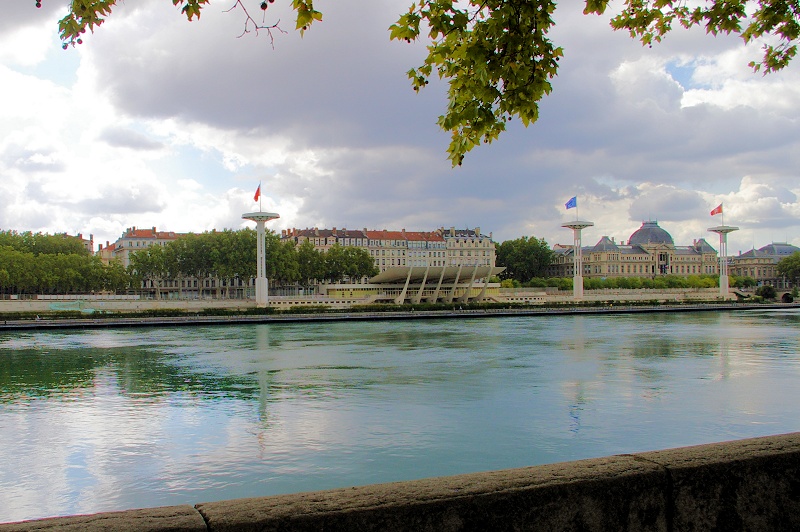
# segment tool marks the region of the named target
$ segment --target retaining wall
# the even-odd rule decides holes
[[[0,532],[41,530],[222,531],[416,531],[505,530],[566,531],[800,531],[800,432],[738,441],[499,471],[288,495],[99,514],[0,525]]]

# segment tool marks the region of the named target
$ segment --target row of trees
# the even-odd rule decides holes
[[[668,275],[655,278],[633,277],[584,278],[584,288],[588,290],[609,289],[657,289],[680,288],[712,288],[718,286],[718,277],[710,275],[691,275],[686,277],[675,275]],[[513,279],[508,279],[501,281],[501,286],[510,288],[523,286],[530,287],[553,287],[562,290],[573,290],[573,278],[553,277],[535,277],[523,283]]]
[[[40,233],[10,231],[0,231],[0,248],[8,248],[12,250],[25,253],[29,253],[35,256],[42,254],[71,254],[87,256],[91,254],[84,246],[82,241],[78,238],[64,234],[57,234],[53,235]]]
[[[139,285],[146,280],[159,282],[167,279],[180,281],[187,278],[203,280],[210,278],[223,279],[249,279],[256,276],[256,255],[257,233],[250,228],[236,231],[226,230],[187,235],[165,245],[146,248],[131,254],[129,270],[135,284]],[[339,282],[347,278],[354,279],[376,275],[378,270],[368,251],[361,248],[334,245],[326,251],[317,250],[311,242],[305,241],[299,246],[290,241],[282,242],[276,234],[269,232],[265,235],[266,276],[277,285],[298,284],[309,286],[318,282]]]
[[[117,291],[127,289],[130,283],[129,275],[119,262],[104,266],[99,257],[93,256],[84,246],[82,241],[78,238],[62,234],[52,235],[39,233],[8,231],[0,231],[0,294],[51,293],[82,293],[94,291]]]
[[[164,286],[165,280],[175,280],[178,287],[184,285],[181,281],[191,278],[203,281],[210,278],[248,280],[256,276],[256,247],[257,233],[251,229],[228,230],[186,235],[164,246],[156,245],[132,253],[126,270],[118,260],[104,265],[99,257],[91,255],[78,238],[61,235],[0,231],[0,294],[59,294],[105,292],[121,292],[140,289],[147,281],[148,286]],[[335,245],[325,252],[317,250],[307,241],[298,246],[291,242],[281,242],[278,236],[270,232],[265,236],[266,276],[277,284],[302,284],[306,286],[319,282],[338,282],[347,278],[356,279],[375,275],[379,272],[367,250]]]

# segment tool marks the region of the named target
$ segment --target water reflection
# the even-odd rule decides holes
[[[0,490],[8,502],[0,508],[0,521],[64,514],[263,495],[511,467],[797,430],[800,392],[795,384],[800,370],[800,332],[797,312],[732,312],[726,313],[572,316],[406,322],[269,324],[221,327],[24,333],[0,335],[0,447],[14,450],[14,459],[0,464]]]

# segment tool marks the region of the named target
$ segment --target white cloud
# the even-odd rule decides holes
[[[499,141],[469,153],[462,168],[451,169],[444,153],[449,137],[435,127],[436,116],[444,111],[444,83],[434,82],[418,96],[410,89],[404,72],[421,62],[424,45],[389,42],[387,28],[407,6],[406,0],[366,4],[352,0],[315,4],[325,15],[301,40],[297,33],[275,34],[274,49],[264,34],[240,37],[243,18],[223,3],[211,2],[200,20],[188,24],[168,1],[145,0],[118,5],[112,17],[80,46],[63,52],[56,41],[55,10],[13,9],[24,42],[35,42],[27,56],[0,55],[0,80],[5,90],[0,105],[0,228],[93,233],[99,242],[116,239],[124,228],[133,225],[183,231],[242,226],[241,213],[253,210],[252,193],[261,181],[265,207],[282,215],[270,228],[319,226],[426,229],[442,226],[479,227],[499,240],[534,234],[555,243],[571,239],[561,227],[563,201],[580,193],[582,214],[597,224],[587,236],[608,234],[624,241],[647,217],[657,218],[678,242],[706,235],[708,207],[726,201],[726,217],[744,228],[731,239],[770,239],[772,230],[798,235],[796,185],[800,163],[797,69],[766,77],[750,73],[746,63],[761,52],[733,37],[710,38],[701,31],[675,32],[662,44],[647,48],[608,27],[608,17],[585,16],[574,5],[559,5],[552,39],[566,51],[553,93],[541,102],[541,121],[527,129],[513,121]],[[267,13],[291,29],[290,14],[277,2]]]

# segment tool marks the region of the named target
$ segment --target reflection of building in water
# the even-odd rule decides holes
[[[646,221],[628,240],[617,243],[613,237],[604,236],[593,246],[582,246],[583,266],[583,276],[591,278],[626,277],[645,277],[650,278],[666,275],[718,274],[717,251],[703,238],[694,241],[692,245],[680,246],[675,245],[672,236],[655,221]],[[556,244],[553,249],[556,255],[548,271],[549,275],[559,277],[574,276],[574,251],[572,246]]]
[[[729,257],[729,270],[731,274],[740,277],[749,277],[753,279],[760,285],[771,285],[780,289],[791,288],[792,284],[790,280],[780,275],[777,270],[777,264],[782,259],[800,251],[799,247],[786,243],[778,242],[769,244],[758,249],[754,248],[744,253]]]

